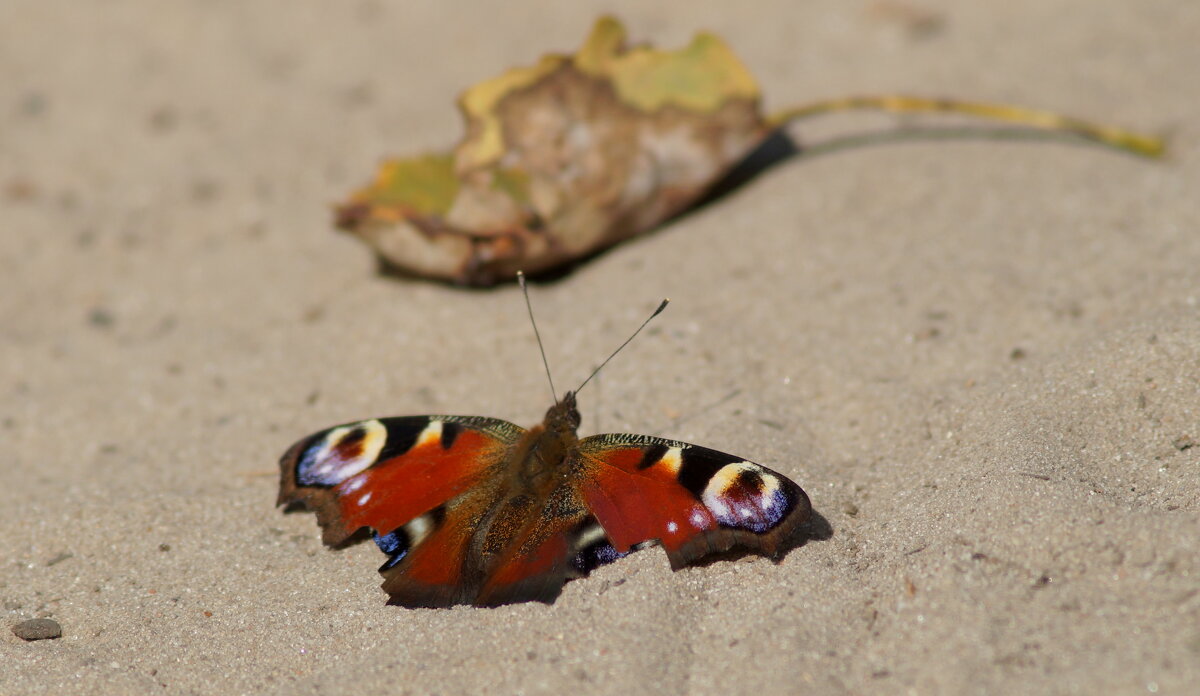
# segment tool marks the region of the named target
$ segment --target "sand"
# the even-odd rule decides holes
[[[0,464],[6,492],[0,511],[0,693],[699,693],[1200,693],[1200,95],[1200,5],[1192,1],[1014,0],[999,2],[570,3],[200,2],[6,0],[0,10]],[[616,250],[532,294],[558,383],[575,384],[666,295],[674,304],[583,396],[584,430],[651,432],[740,454],[783,472],[805,486],[828,531],[776,563],[754,557],[671,573],[661,550],[646,550],[567,586],[557,604],[414,611],[384,606],[374,545],[326,551],[312,515],[276,511],[276,458],[298,437],[331,424],[371,416],[442,412],[489,415],[532,425],[549,404],[540,363],[516,288],[479,292],[377,276],[371,254],[352,237],[331,233],[329,204],[367,179],[380,156],[445,147],[459,136],[455,93],[501,68],[575,46],[599,11],[619,12],[636,38],[676,46],[700,28],[720,30],[763,83],[769,108],[848,93],[903,92],[1016,102],[1172,135],[1172,157],[1157,163],[1064,141],[920,136],[792,158],[726,199]],[[804,143],[897,127],[892,117],[860,116],[811,123],[792,131]],[[39,616],[61,623],[61,639],[24,643],[8,627]]]

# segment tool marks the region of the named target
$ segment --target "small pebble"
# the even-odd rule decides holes
[[[55,639],[61,637],[62,631],[60,624],[51,619],[40,618],[23,621],[13,626],[12,631],[16,636],[27,641],[33,641],[47,639]]]

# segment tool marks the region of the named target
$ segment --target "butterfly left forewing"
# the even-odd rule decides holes
[[[413,416],[366,420],[335,427],[314,434],[296,443],[282,458],[279,505],[299,504],[316,512],[326,545],[342,545],[363,527],[385,536],[475,487],[504,461],[525,431],[509,422],[491,418],[446,416]]]
[[[610,558],[625,553],[645,542],[660,541],[675,570],[704,556],[738,548],[774,557],[785,550],[795,529],[809,518],[812,509],[805,491],[783,475],[733,455],[685,443],[642,435],[606,434],[581,439],[572,459],[580,470],[578,487],[592,514],[603,529],[611,551],[601,548]]]

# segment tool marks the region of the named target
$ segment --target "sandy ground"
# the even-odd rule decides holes
[[[1200,5],[1190,0],[1009,0],[1004,3],[902,2],[514,3],[263,2],[3,2],[0,11],[0,432],[2,445],[0,693],[1200,693],[1200,94]],[[559,383],[577,382],[665,295],[675,303],[583,399],[584,431],[647,431],[739,453],[801,482],[833,532],[774,563],[757,557],[671,573],[660,550],[647,550],[568,585],[557,604],[413,611],[384,606],[373,544],[335,553],[321,548],[314,518],[275,510],[277,456],[298,436],[365,416],[443,412],[490,415],[532,425],[549,406],[541,367],[516,288],[477,292],[378,277],[367,249],[329,228],[329,204],[366,179],[380,156],[443,147],[459,137],[453,97],[466,84],[579,42],[598,11],[618,11],[635,37],[676,46],[701,27],[721,31],[762,81],[769,107],[856,92],[892,91],[1010,101],[1172,134],[1173,156],[1161,164],[1059,141],[916,138],[793,158],[720,203],[599,258],[560,282],[535,288],[534,299]],[[889,117],[822,120],[794,133],[807,141],[896,126]],[[6,627],[42,615],[62,623],[63,638],[25,644]]]

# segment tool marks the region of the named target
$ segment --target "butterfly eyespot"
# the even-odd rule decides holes
[[[755,464],[743,461],[727,465],[716,472],[710,480],[702,495],[702,501],[720,524],[731,527],[746,529],[758,533],[766,532],[779,523],[791,508],[778,478]]]
[[[362,472],[375,463],[387,440],[387,428],[377,420],[369,420],[332,429],[311,444],[300,457],[296,465],[296,481],[303,486],[335,486]]]

